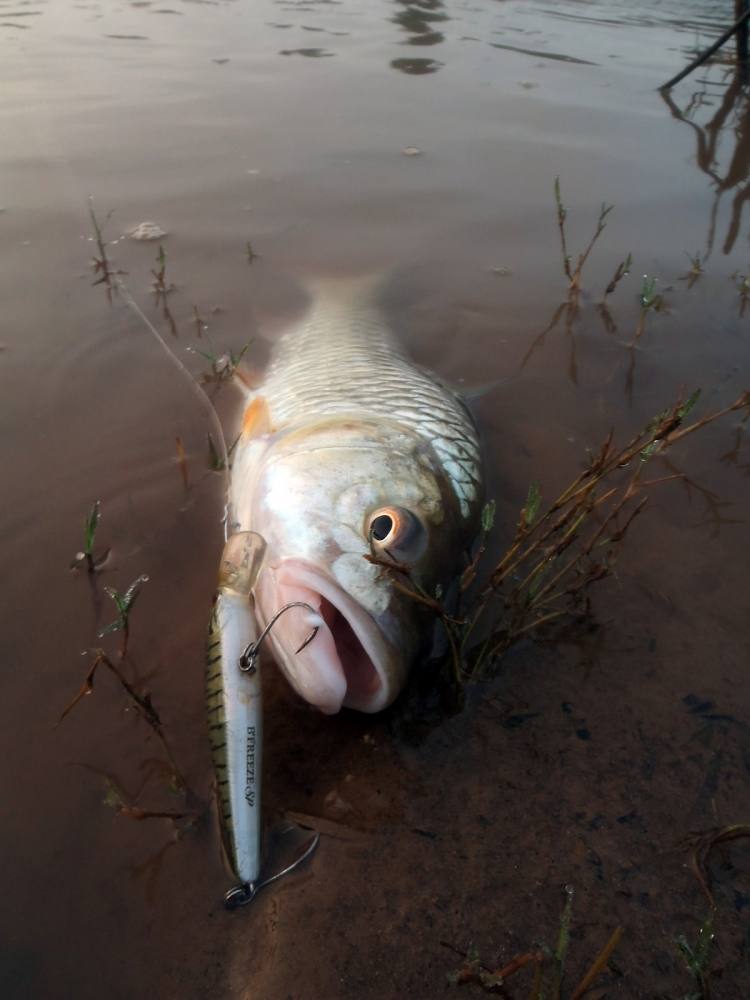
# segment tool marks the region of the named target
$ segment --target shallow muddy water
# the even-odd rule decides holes
[[[471,692],[464,712],[437,724],[403,704],[380,716],[319,716],[297,701],[269,669],[265,787],[268,814],[312,817],[324,835],[312,864],[235,915],[221,908],[227,878],[211,811],[177,839],[170,820],[133,821],[112,808],[116,786],[150,810],[179,808],[155,763],[163,752],[108,675],[98,676],[94,693],[53,729],[86,673],[85,650],[112,615],[101,585],[124,587],[142,571],[150,575],[134,613],[131,658],[134,679],[150,690],[199,811],[212,788],[203,696],[203,643],[221,544],[222,480],[207,468],[206,419],[187,383],[125,301],[92,284],[90,194],[126,287],[192,370],[200,372],[194,306],[218,352],[248,348],[249,364],[261,367],[272,337],[303,304],[302,285],[311,276],[382,270],[387,314],[417,358],[457,385],[490,386],[476,406],[503,543],[532,480],[549,496],[577,474],[586,452],[612,428],[624,439],[687,388],[703,387],[699,415],[731,403],[750,382],[750,319],[737,286],[749,269],[750,103],[722,62],[701,69],[674,90],[671,105],[655,90],[730,21],[731,3],[450,2],[170,0],[132,3],[0,0],[0,256],[3,504],[2,933],[2,997],[244,997],[260,1000],[453,996],[447,977],[473,943],[491,968],[556,935],[565,884],[576,889],[567,985],[573,986],[618,924],[625,929],[599,996],[683,998],[695,988],[674,939],[695,940],[709,908],[679,843],[689,832],[750,820],[750,714],[747,563],[750,448],[731,416],[669,453],[695,484],[666,483],[634,527],[617,572],[594,596],[599,628],[562,645],[518,648],[492,683]],[[750,995],[750,854],[742,841],[712,860],[716,901],[713,997]],[[615,205],[584,272],[582,310],[568,331],[563,320],[538,341],[565,296],[553,196],[554,176],[560,176],[572,252],[586,245],[603,201]],[[83,516],[96,498],[103,501],[98,543],[113,550],[95,589],[67,567],[81,545]],[[157,245],[120,238],[145,219],[163,227],[175,338],[150,292]],[[656,278],[665,302],[631,353],[643,274]],[[597,307],[616,266],[632,250],[632,272],[608,299],[611,324]],[[508,997],[528,997],[529,969],[508,980]],[[177,436],[187,451],[188,490],[174,456]],[[229,428],[237,400],[226,387],[219,406]],[[705,258],[698,281],[685,280],[695,253]]]

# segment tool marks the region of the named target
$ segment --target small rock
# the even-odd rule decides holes
[[[518,85],[524,89],[530,90],[538,87],[539,85],[537,82],[525,80],[526,81],[519,81]]]
[[[353,811],[353,807],[342,798],[335,789],[325,795],[324,803],[327,813],[330,817],[335,819],[344,817]]]
[[[127,234],[131,239],[139,241],[151,241],[164,238],[167,234],[159,225],[151,221],[144,221]]]
[[[402,149],[402,154],[406,156],[417,156],[422,155],[423,151],[417,147],[413,146],[409,146]]]

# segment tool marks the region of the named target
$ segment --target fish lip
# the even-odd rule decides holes
[[[288,585],[304,587],[318,594],[332,605],[346,619],[373,666],[380,682],[378,690],[364,699],[349,696],[348,685],[340,707],[352,708],[365,713],[377,713],[392,702],[398,689],[390,682],[386,666],[395,657],[384,640],[375,619],[366,611],[336,582],[314,565],[299,559],[285,559],[275,567],[274,575],[279,586]],[[345,677],[345,671],[339,660],[339,668]],[[327,714],[333,714],[327,709]]]

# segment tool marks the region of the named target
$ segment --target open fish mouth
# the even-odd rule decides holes
[[[276,567],[269,567],[261,576],[258,589],[258,602],[262,617],[267,621],[283,606],[296,602],[307,604],[314,612],[293,610],[278,619],[269,634],[279,664],[294,688],[303,698],[328,715],[346,707],[365,712],[377,712],[390,703],[395,693],[391,679],[394,673],[394,652],[385,641],[375,620],[334,581],[316,568],[300,560],[285,560]],[[312,627],[317,629],[314,639],[306,643]]]

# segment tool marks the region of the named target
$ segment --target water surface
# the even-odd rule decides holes
[[[749,267],[748,102],[724,60],[701,69],[662,100],[656,88],[724,28],[729,3],[456,2],[167,0],[87,3],[0,0],[3,99],[0,105],[0,244],[4,607],[2,855],[5,862],[1,979],[4,997],[246,997],[260,1000],[453,995],[445,977],[472,942],[492,967],[555,933],[564,883],[577,888],[569,977],[579,976],[618,923],[626,929],[609,982],[612,997],[684,996],[692,987],[674,938],[694,939],[708,906],[677,844],[688,832],[746,820],[750,811],[747,564],[750,455],[731,418],[671,455],[695,485],[667,484],[635,527],[617,574],[595,598],[598,629],[561,647],[520,649],[459,717],[429,727],[403,709],[377,718],[314,715],[270,675],[266,784],[269,813],[314,816],[326,835],[306,873],[258,898],[252,909],[229,917],[219,903],[227,884],[212,813],[177,840],[169,820],[134,822],[103,802],[116,783],[146,808],[176,807],[157,766],[163,752],[107,676],[58,729],[52,727],[86,674],[85,650],[111,615],[101,584],[123,587],[143,571],[151,575],[134,614],[132,671],[151,691],[197,803],[209,800],[211,779],[203,709],[203,641],[221,541],[222,481],[207,470],[206,419],[188,385],[125,302],[92,285],[91,194],[127,287],[167,338],[174,336],[150,293],[157,246],[119,238],[145,219],[164,227],[176,352],[197,372],[195,306],[217,350],[239,350],[251,336],[250,364],[262,366],[268,340],[302,307],[305,277],[381,270],[388,316],[418,359],[457,385],[493,387],[477,405],[502,537],[508,537],[531,480],[548,496],[578,472],[583,455],[611,429],[628,436],[686,388],[703,387],[700,414],[728,404],[747,386],[750,332],[737,285]],[[713,996],[733,998],[750,993],[747,944],[748,854],[740,842],[715,868],[718,911]],[[572,250],[584,247],[603,201],[616,205],[585,271],[583,309],[570,332],[561,323],[522,361],[565,297],[552,191],[560,175]],[[95,592],[67,566],[81,544],[83,515],[96,497],[102,500],[101,542],[113,551]],[[668,308],[651,316],[637,352],[630,352],[643,274],[656,278]],[[634,267],[609,300],[614,328],[597,307],[612,272],[630,250]],[[178,435],[188,454],[188,492],[174,457]],[[693,285],[684,279],[697,253],[705,271]],[[229,389],[219,399],[229,425],[235,404]],[[508,995],[529,994],[521,976]]]

